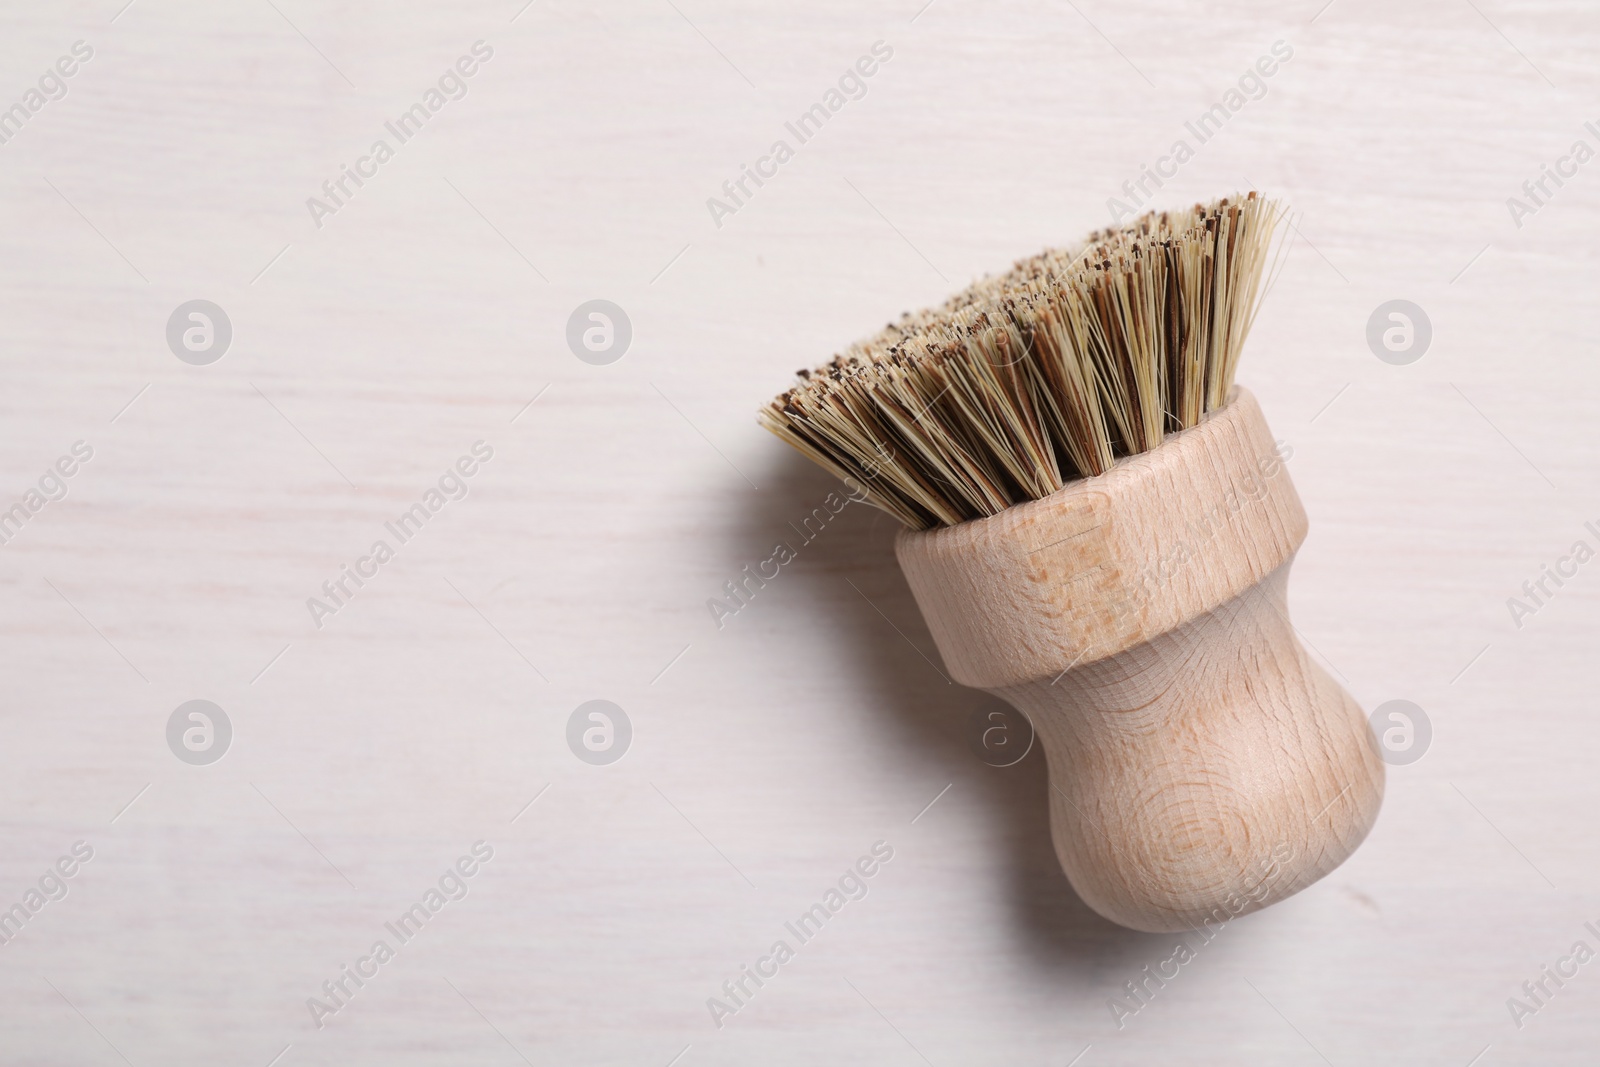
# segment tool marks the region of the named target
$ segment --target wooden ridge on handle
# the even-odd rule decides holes
[[[1383,766],[1359,705],[1306,655],[1289,622],[1286,597],[1288,570],[1307,530],[1307,519],[1257,401],[1241,387],[1226,406],[1151,451],[1127,457],[1106,473],[990,517],[930,531],[901,531],[896,554],[954,680],[995,693],[1029,715],[1049,764],[1052,835],[1062,867],[1084,902],[1115,923],[1145,931],[1181,931],[1253,911],[1297,892],[1337,867],[1366,837],[1382,800]]]

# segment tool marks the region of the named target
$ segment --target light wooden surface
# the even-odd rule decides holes
[[[1285,899],[1338,867],[1368,833],[1381,801],[1384,769],[1364,713],[1303,647],[1288,618],[1286,590],[1290,565],[1306,535],[1307,519],[1261,409],[1250,391],[1236,388],[1228,405],[1149,452],[1125,458],[1108,472],[993,516],[934,531],[905,531],[896,538],[896,556],[953,680],[990,691],[1025,712],[1048,762],[1052,840],[1072,887],[1098,915],[1148,933],[1199,931]]]
[[[80,439],[94,455],[1,551],[0,906],[16,902],[80,839],[94,856],[0,953],[0,1061],[31,1064],[305,1065],[724,1064],[1444,1064],[1589,1064],[1600,1032],[1600,964],[1589,964],[1518,1029],[1505,1002],[1600,922],[1595,629],[1600,564],[1586,563],[1516,627],[1506,602],[1599,524],[1597,162],[1588,163],[1518,228],[1505,201],[1571,148],[1600,98],[1595,13],[1580,3],[1236,4],[725,4],[704,0],[375,5],[100,0],[10,7],[0,17],[0,104],[18,100],[80,38],[95,54],[0,152],[0,503],[10,506]],[[1294,566],[1291,614],[1311,653],[1367,710],[1401,697],[1427,710],[1434,738],[1424,759],[1390,769],[1382,817],[1352,859],[1305,893],[1229,925],[1119,1029],[1107,1004],[1175,945],[1105,923],[1073,895],[1051,850],[1042,756],[991,768],[969,746],[973,716],[1004,705],[949,681],[893,556],[893,524],[852,503],[808,541],[796,530],[834,487],[755,425],[753,411],[799,367],[1013,259],[1108,223],[1107,203],[1282,39],[1292,56],[1160,192],[1181,203],[1253,183],[1302,211],[1293,251],[1246,348],[1240,374],[1281,438],[1312,525]],[[495,856],[323,1029],[305,1006],[481,838]],[[319,630],[305,607],[480,439],[494,457]],[[482,38],[494,56],[319,229],[305,205]],[[719,1030],[706,1006],[882,840],[894,857]],[[719,228],[705,205],[882,39],[894,55]],[[164,326],[178,304],[199,297],[225,308],[235,337],[221,362],[190,367],[168,351]],[[568,716],[591,699],[614,700],[632,719],[632,749],[615,765],[589,766],[567,749]],[[635,336],[620,363],[591,367],[566,348],[567,317],[596,297],[625,307]],[[166,746],[168,716],[192,698],[224,707],[235,735],[220,763],[191,767]],[[1380,362],[1364,339],[1374,309],[1400,297],[1427,309],[1433,345],[1409,367]],[[797,553],[719,630],[706,604],[782,540]]]

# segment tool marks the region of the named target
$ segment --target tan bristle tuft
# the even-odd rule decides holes
[[[833,474],[858,481],[871,502],[916,530],[959,523],[1054,493],[1069,481],[1106,472],[1118,457],[1154,449],[1168,434],[1193,426],[1228,400],[1242,346],[1259,304],[1274,230],[1285,212],[1279,203],[1250,194],[1180,211],[1148,214],[1122,227],[1093,233],[1080,250],[1048,250],[952,297],[943,307],[906,315],[814,371],[800,371],[799,382],[760,411],[761,424]]]

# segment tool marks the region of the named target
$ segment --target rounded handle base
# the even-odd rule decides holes
[[[1303,649],[1287,619],[1287,562],[1252,589],[1152,641],[1073,669],[1055,680],[994,690],[1031,717],[1049,764],[1052,835],[1058,856],[1075,890],[1097,912],[1120,925],[1151,932],[1197,929],[1267,906],[1304,888],[1339,866],[1363,840],[1376,818],[1383,792],[1384,770],[1361,708]]]

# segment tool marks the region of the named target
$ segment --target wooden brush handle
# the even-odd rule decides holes
[[[1180,931],[1252,911],[1297,892],[1341,864],[1370,830],[1382,798],[1383,768],[1361,709],[1306,653],[1288,620],[1287,572],[1307,530],[1306,516],[1254,396],[1238,388],[1227,406],[1150,452],[1130,457],[1105,474],[989,518],[898,537],[897,555],[954,680],[995,693],[1029,715],[1048,760],[1053,843],[1067,876],[1085,903],[1113,922],[1144,931]]]

